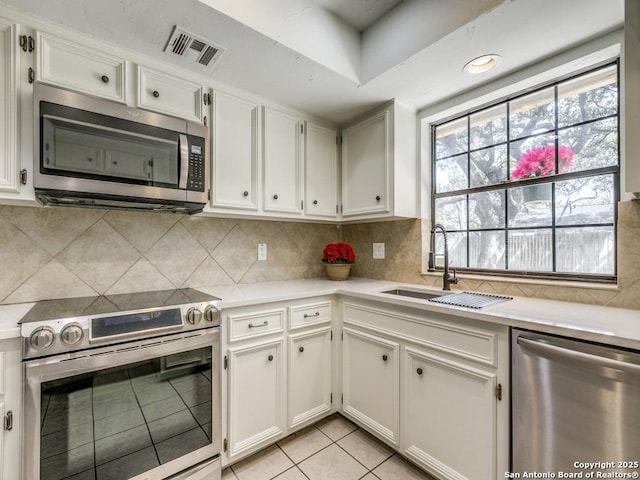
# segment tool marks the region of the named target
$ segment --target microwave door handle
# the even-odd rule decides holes
[[[179,144],[180,166],[180,172],[178,188],[182,190],[186,190],[187,186],[187,182],[189,171],[189,153],[188,140],[187,135],[183,134],[179,134]]]

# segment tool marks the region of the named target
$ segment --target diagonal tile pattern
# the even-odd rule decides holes
[[[388,447],[340,415],[335,414],[282,440],[275,445],[269,447],[225,469],[222,476],[223,480],[404,480],[433,480],[433,478],[404,460]]]
[[[124,293],[185,287],[197,287],[300,278],[315,278],[324,274],[320,258],[322,250],[327,243],[338,241],[340,232],[335,226],[267,221],[226,219],[111,210],[68,208],[40,208],[0,206],[0,263],[3,268],[0,277],[0,303],[17,303],[53,298],[88,296],[106,293]],[[268,243],[268,261],[257,261],[257,243]]]

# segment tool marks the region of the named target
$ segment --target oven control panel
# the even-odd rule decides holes
[[[23,322],[21,326],[23,341],[23,359],[33,358],[88,349],[98,346],[109,345],[155,337],[172,333],[216,327],[220,326],[220,317],[221,301],[214,301],[165,307],[150,308],[105,314],[99,314],[40,321]]]

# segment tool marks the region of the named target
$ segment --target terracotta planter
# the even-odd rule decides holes
[[[325,264],[326,270],[330,280],[339,281],[346,280],[350,272],[351,264]]]

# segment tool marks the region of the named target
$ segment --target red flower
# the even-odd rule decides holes
[[[322,262],[332,264],[350,264],[355,262],[355,255],[351,245],[344,243],[334,243],[326,246],[323,251]]]
[[[510,179],[513,181],[522,178],[532,178],[540,176],[545,176],[555,172],[555,147],[551,144],[530,149],[523,153],[519,159]],[[571,167],[574,157],[574,153],[570,146],[560,146],[558,149],[558,173],[562,173],[566,171]]]

